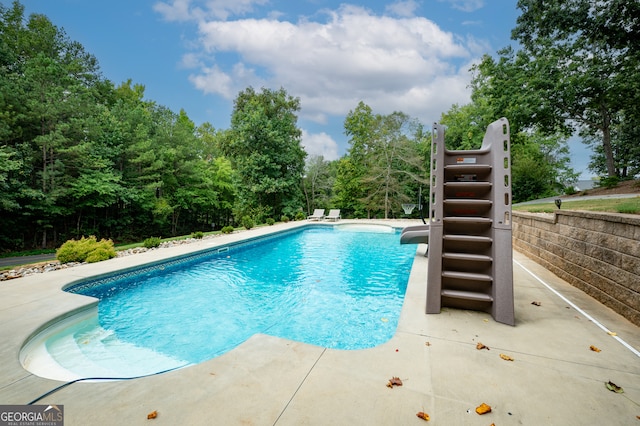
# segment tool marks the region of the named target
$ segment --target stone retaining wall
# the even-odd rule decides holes
[[[558,210],[553,214],[539,214],[513,211],[513,245],[517,250],[530,257],[567,282],[580,289],[614,310],[635,324],[640,326],[640,216],[563,210]]]

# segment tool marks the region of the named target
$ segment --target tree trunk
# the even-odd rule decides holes
[[[617,175],[616,172],[613,151],[611,143],[611,136],[610,119],[605,115],[604,121],[604,125],[602,129],[603,135],[603,145],[605,157],[605,161],[608,177],[614,177]]]

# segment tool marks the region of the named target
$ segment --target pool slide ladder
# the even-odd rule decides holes
[[[401,236],[401,244],[428,243],[427,302],[426,310],[427,314],[440,313],[442,307],[488,311],[496,321],[510,325],[515,325],[514,309],[512,255],[510,148],[509,124],[506,118],[501,118],[488,126],[481,148],[476,150],[447,150],[444,142],[445,130],[443,126],[434,123],[431,157],[431,176],[428,225],[406,227]]]

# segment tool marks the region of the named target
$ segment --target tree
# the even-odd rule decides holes
[[[331,173],[331,166],[330,162],[324,160],[324,156],[311,156],[306,163],[303,181],[303,190],[305,195],[307,208],[306,209],[308,215],[317,208],[326,208],[330,203],[331,195],[334,179]]]
[[[528,119],[523,115],[524,126],[535,125],[550,133],[555,133],[559,127],[571,132],[576,125],[584,135],[600,136],[608,177],[616,176],[615,162],[611,139],[612,128],[620,121],[622,111],[634,116],[640,99],[640,49],[636,40],[640,25],[640,3],[623,0],[607,0],[596,2],[585,0],[519,0],[518,5],[522,12],[512,33],[512,38],[520,43],[523,48],[514,55],[511,49],[501,50],[499,63],[493,64],[489,57],[484,58],[485,65],[498,71],[489,75],[496,77],[493,88],[517,95],[523,91],[532,111]],[[510,84],[506,84],[505,77],[515,75]]]
[[[374,211],[382,211],[386,218],[402,204],[415,199],[419,185],[427,182],[424,178],[426,161],[422,147],[425,143],[422,127],[403,112],[395,112],[386,116],[373,114],[372,110],[361,101],[355,111],[350,112],[345,121],[345,132],[351,136],[349,153],[350,161],[342,164],[342,177],[339,189],[346,195],[345,189],[349,188],[352,194],[361,194],[360,201],[370,217]]]
[[[300,100],[291,96],[282,88],[275,90],[264,88],[259,93],[250,87],[238,94],[235,100],[231,121],[231,133],[226,141],[223,150],[232,162],[236,170],[238,179],[237,218],[249,214],[259,221],[269,216],[278,217],[282,214],[293,215],[302,205],[301,181],[306,154],[301,145],[301,132],[297,125],[297,113],[300,109]]]

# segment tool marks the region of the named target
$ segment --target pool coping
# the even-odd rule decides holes
[[[631,422],[640,412],[640,359],[615,338],[621,339],[637,350],[640,346],[640,329],[519,253],[514,251],[514,279],[516,299],[516,327],[497,324],[486,313],[444,309],[440,315],[425,315],[426,263],[423,244],[418,246],[396,335],[388,342],[374,348],[355,351],[332,350],[257,334],[234,350],[204,363],[161,375],[131,381],[72,384],[40,400],[38,404],[64,404],[66,424],[147,424],[146,413],[159,412],[154,424],[358,424],[411,423],[418,411],[429,412],[434,422],[475,424],[558,423]],[[95,303],[82,296],[60,291],[67,282],[186,254],[246,238],[299,227],[310,222],[292,222],[88,265],[31,276],[0,283],[0,404],[24,404],[50,391],[63,383],[34,376],[20,366],[19,350],[26,340],[45,324],[68,311],[85,309]],[[342,221],[338,223],[386,223],[398,228],[421,221]],[[484,401],[493,407],[493,412],[483,417],[468,411]],[[624,396],[607,391],[604,384],[608,379],[625,388]],[[403,386],[390,389],[385,385],[394,375],[403,379]],[[548,283],[581,310],[569,305],[541,283]],[[613,337],[598,327],[593,318],[617,334]],[[505,361],[498,356],[502,352],[512,355],[514,362]],[[492,349],[479,351],[474,346],[481,341]],[[597,346],[602,352],[589,351],[589,345]]]

